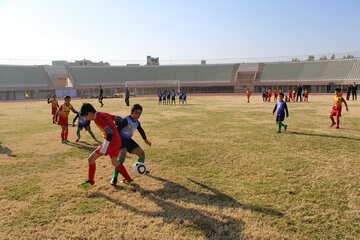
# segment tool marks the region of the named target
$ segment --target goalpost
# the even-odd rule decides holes
[[[177,92],[180,92],[180,80],[154,80],[150,81],[126,81],[125,83],[125,87],[134,89],[136,95],[137,95],[142,91],[144,91],[144,89],[165,88],[173,89],[177,89]]]

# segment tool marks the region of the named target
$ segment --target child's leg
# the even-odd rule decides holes
[[[96,169],[96,159],[97,159],[102,155],[100,155],[94,151],[88,158],[88,182],[92,184],[96,183],[95,182],[94,180]]]
[[[61,138],[63,142],[65,139],[65,126],[61,125]]]
[[[340,120],[340,118],[338,114],[336,117],[336,128],[339,128]]]
[[[281,132],[281,127],[285,125],[281,122],[283,121],[278,120],[278,132]]]
[[[117,159],[117,163],[118,163],[123,165],[124,162],[126,157],[126,148],[122,148],[124,149],[120,149],[120,153],[118,158]],[[119,178],[118,177],[119,172],[115,167],[112,178],[115,179]]]
[[[81,131],[79,127],[78,127],[76,133],[77,137],[77,141],[76,139],[77,142],[81,137],[80,132]]]
[[[66,140],[67,142],[68,132],[68,126],[65,126],[64,136],[64,140]]]
[[[138,157],[137,162],[144,163],[145,161],[145,152],[139,147],[135,149],[132,152],[132,154],[136,154]]]
[[[115,167],[115,168],[125,179],[125,180],[129,182],[132,181],[132,180],[123,164],[118,162],[118,158],[116,157],[112,157],[111,159],[112,163]]]
[[[335,124],[334,116],[332,115],[330,115],[330,118],[332,123],[330,127],[334,126]]]

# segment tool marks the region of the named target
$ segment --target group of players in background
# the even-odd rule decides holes
[[[180,104],[187,104],[187,96],[185,91],[181,91],[177,94],[173,88],[171,92],[169,89],[167,89],[163,91],[160,90],[158,93],[158,104],[161,105],[176,105],[176,95],[179,95],[178,96],[179,105]]]

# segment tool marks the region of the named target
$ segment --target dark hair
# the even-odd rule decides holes
[[[337,92],[341,92],[341,89],[340,88],[336,88],[335,91]]]
[[[64,100],[72,98],[70,96],[66,96],[65,95]]]
[[[96,111],[94,107],[89,103],[84,103],[81,108],[80,110],[81,114],[81,116],[89,115],[88,114],[89,112],[96,113]]]
[[[131,113],[132,113],[137,110],[141,110],[142,112],[143,109],[141,105],[139,104],[134,104],[132,108],[131,109]]]
[[[279,93],[279,97],[280,96],[284,97],[284,93],[280,92],[282,93]]]

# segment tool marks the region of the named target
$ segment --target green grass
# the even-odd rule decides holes
[[[76,129],[70,127],[69,145],[60,144],[60,128],[51,123],[50,108],[45,102],[14,102],[0,103],[0,182],[0,210],[3,217],[0,222],[8,238],[20,238],[25,235],[29,238],[77,238],[182,239],[360,239],[360,151],[358,147],[360,139],[360,102],[348,101],[350,111],[343,113],[340,130],[329,128],[329,114],[332,100],[330,96],[312,96],[309,103],[288,103],[290,117],[284,121],[289,125],[288,131],[278,134],[272,111],[273,103],[262,103],[259,96],[254,96],[250,104],[246,104],[244,96],[190,97],[187,105],[165,106],[157,104],[156,98],[131,98],[132,103],[140,103],[144,108],[140,121],[153,146],[146,146],[137,132],[133,137],[146,151],[146,164],[151,172],[150,176],[136,179],[137,185],[133,188],[121,186],[117,188],[108,185],[113,169],[107,156],[97,160],[96,186],[88,190],[79,189],[76,185],[87,177],[87,157],[97,145],[85,131],[81,132],[82,142],[74,143]],[[131,111],[118,99],[104,99],[105,107],[100,109],[95,99],[87,99],[99,110],[125,116]],[[137,158],[129,154],[125,163],[128,170]],[[79,109],[84,99],[71,101],[75,108]],[[101,139],[101,133],[92,122],[93,132]]]

